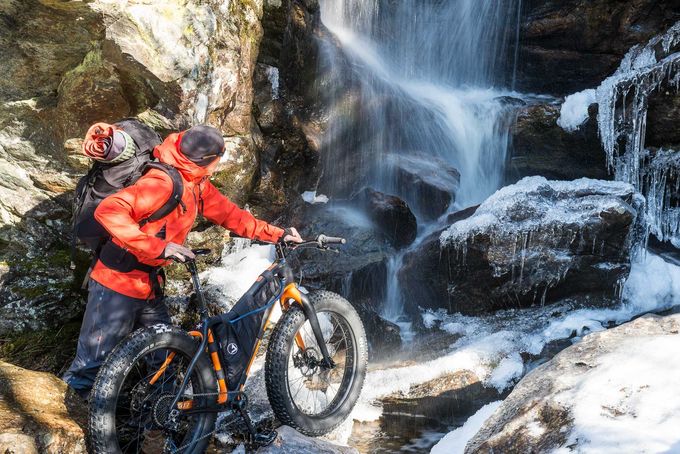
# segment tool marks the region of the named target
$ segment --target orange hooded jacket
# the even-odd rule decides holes
[[[114,243],[134,254],[140,262],[153,266],[163,266],[170,262],[159,258],[169,242],[183,244],[198,214],[202,214],[207,220],[224,227],[240,236],[271,242],[279,241],[285,231],[258,219],[249,212],[241,209],[218,191],[207,179],[214,170],[219,160],[207,167],[199,167],[179,152],[182,133],[169,135],[153,152],[160,162],[174,166],[181,174],[184,184],[182,200],[186,210],[180,205],[168,216],[140,227],[139,222],[159,210],[172,194],[173,185],[170,177],[163,171],[151,169],[134,184],[104,199],[95,210],[95,218],[111,235]],[[97,261],[91,273],[91,278],[106,287],[132,298],[147,299],[154,296],[149,274],[143,271],[136,270],[126,273],[107,268],[101,261]],[[156,235],[165,227],[165,239]]]

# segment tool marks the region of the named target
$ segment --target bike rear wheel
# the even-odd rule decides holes
[[[167,427],[170,406],[186,374],[188,366],[198,347],[196,340],[180,329],[164,325],[156,325],[133,333],[113,350],[100,369],[91,394],[88,439],[90,453],[200,453],[206,449],[215,425],[216,413],[181,414],[172,430]],[[193,407],[206,405],[210,399],[216,400],[217,384],[208,359],[202,354],[193,371],[182,401],[191,401]],[[210,396],[199,396],[199,394],[214,394]]]
[[[357,313],[348,301],[333,292],[320,291],[309,294],[310,302],[314,305],[331,358],[335,364],[335,368],[327,369],[321,363],[322,357],[309,323],[300,307],[295,304],[284,314],[275,327],[269,343],[265,365],[266,387],[270,403],[278,420],[309,436],[319,436],[329,432],[338,426],[348,417],[356,402],[363,386],[367,364],[367,342],[363,325]],[[304,350],[297,345],[296,335],[303,340]]]

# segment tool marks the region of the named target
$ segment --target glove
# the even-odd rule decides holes
[[[302,238],[298,232],[295,227],[292,227],[284,229],[284,235],[282,239],[283,242],[287,242],[302,243],[303,239]]]
[[[177,260],[181,262],[186,262],[187,260],[191,260],[195,258],[194,254],[190,249],[178,244],[172,242],[167,244],[160,258],[167,259],[172,259]]]

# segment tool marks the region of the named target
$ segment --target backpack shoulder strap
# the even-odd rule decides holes
[[[173,189],[170,198],[158,210],[139,222],[140,226],[142,226],[149,222],[153,222],[161,219],[165,217],[175,210],[178,205],[181,205],[186,212],[186,207],[182,201],[182,197],[184,190],[182,177],[177,169],[170,165],[159,162],[148,162],[144,169],[144,173],[151,169],[156,169],[164,172],[172,179]]]

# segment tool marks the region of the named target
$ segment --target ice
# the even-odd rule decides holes
[[[632,264],[630,276],[623,289],[621,304],[611,308],[575,308],[576,304],[569,300],[546,307],[498,311],[492,315],[475,317],[429,310],[423,313],[424,324],[431,329],[438,326],[445,331],[462,336],[436,359],[402,367],[369,371],[360,401],[352,417],[361,421],[376,419],[380,416],[380,398],[396,394],[408,395],[411,386],[432,380],[445,375],[467,370],[473,372],[485,386],[502,390],[508,387],[525,372],[520,354],[538,355],[549,342],[572,337],[576,340],[589,333],[605,329],[612,323],[621,324],[641,314],[665,310],[680,304],[680,267],[671,264],[650,252],[640,261]]]
[[[561,107],[560,116],[556,123],[565,130],[571,132],[577,130],[582,124],[586,122],[589,116],[588,111],[589,106],[596,102],[596,89],[587,89],[567,96]]]
[[[497,408],[501,405],[502,401],[497,401],[485,405],[481,408],[472,416],[467,420],[463,426],[449,433],[436,444],[431,450],[431,454],[456,454],[463,453],[467,443],[477,432],[482,426],[484,422],[494,413]]]
[[[330,199],[325,195],[321,194],[317,195],[316,191],[306,191],[301,194],[304,201],[310,204],[327,203]]]
[[[579,375],[576,383],[570,390],[558,395],[557,399],[572,407],[574,426],[564,446],[579,444],[576,452],[627,452],[666,453],[677,452],[680,448],[680,394],[676,393],[680,379],[680,361],[671,360],[673,353],[680,350],[680,335],[675,335],[638,337],[624,340],[615,351],[601,357],[598,367]],[[560,452],[573,452],[571,448],[561,448]]]
[[[596,98],[598,105],[598,125],[601,141],[607,157],[607,164],[614,173],[616,179],[630,183],[648,199],[646,218],[651,231],[662,241],[669,240],[674,243],[679,243],[680,226],[677,202],[671,207],[668,194],[670,181],[677,181],[677,154],[673,171],[666,170],[645,146],[645,137],[649,96],[663,86],[677,91],[680,85],[680,53],[676,47],[680,42],[680,21],[666,32],[653,38],[644,46],[635,46],[629,50],[615,73],[603,81],[596,91]],[[669,180],[670,172],[674,172],[673,178]]]

